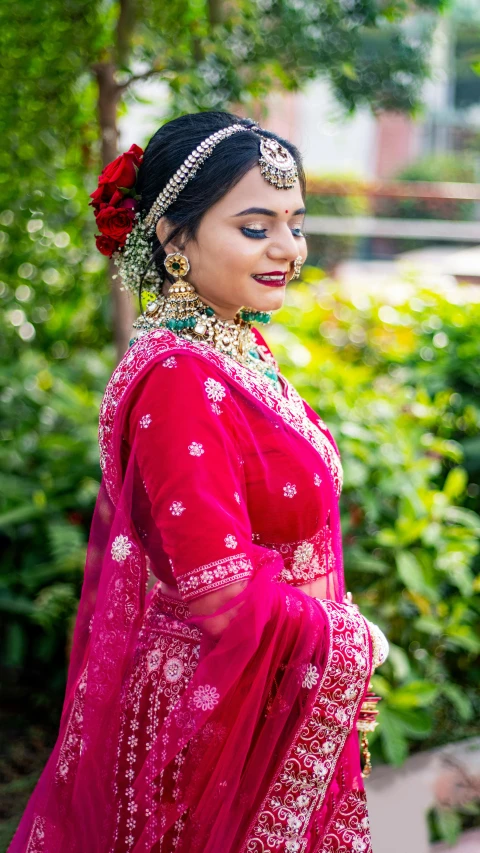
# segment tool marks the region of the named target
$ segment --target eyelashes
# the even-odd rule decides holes
[[[244,235],[250,238],[257,239],[262,239],[266,238],[266,229],[253,229],[246,227],[242,227],[241,230]],[[298,228],[292,229],[292,234],[296,237],[305,237],[305,234],[299,226]]]

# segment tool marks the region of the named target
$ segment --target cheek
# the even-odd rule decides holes
[[[207,229],[198,235],[195,250],[195,264],[202,277],[211,278],[212,274],[221,275],[225,274],[230,277],[233,273],[237,275],[249,275],[254,271],[264,254],[266,241],[259,239],[247,239],[239,230],[230,228],[223,228],[219,225]]]
[[[240,232],[229,233],[229,235],[224,245],[226,261],[230,266],[235,268],[240,273],[245,273],[250,274],[257,265],[258,259],[263,256],[266,241],[259,239],[248,239]]]

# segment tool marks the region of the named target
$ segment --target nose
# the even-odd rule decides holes
[[[286,261],[290,264],[298,257],[300,247],[298,237],[294,237],[290,228],[287,223],[284,223],[282,228],[280,229],[276,240],[272,241],[267,252],[269,258],[273,260],[281,260]]]

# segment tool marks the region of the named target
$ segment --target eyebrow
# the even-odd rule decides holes
[[[265,208],[257,207],[251,207],[240,212],[234,215],[234,218],[242,216],[249,214],[253,214],[264,215],[272,217],[277,217],[278,215],[276,212]],[[306,213],[306,208],[302,207],[293,212],[292,216],[300,215]]]

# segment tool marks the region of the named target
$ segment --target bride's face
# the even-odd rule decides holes
[[[189,260],[191,269],[185,278],[193,285],[204,302],[212,307],[221,318],[233,318],[240,307],[245,306],[260,311],[274,311],[280,308],[284,300],[286,286],[293,276],[293,261],[300,255],[303,261],[307,256],[306,242],[303,234],[304,204],[298,179],[291,189],[278,189],[270,184],[261,176],[260,169],[256,165],[223,198],[208,210],[202,219],[195,239],[184,243],[182,250]],[[163,218],[156,227],[159,240],[166,240],[168,225]],[[180,243],[169,243],[165,248],[167,252],[180,251]],[[262,280],[262,276],[275,275],[277,280]]]

